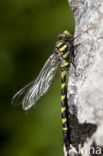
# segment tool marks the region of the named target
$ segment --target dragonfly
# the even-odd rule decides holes
[[[23,88],[18,91],[14,96],[12,99],[12,103],[14,104],[18,104],[20,101],[24,110],[27,110],[33,107],[36,103],[48,90],[56,73],[58,66],[60,66],[61,76],[61,111],[62,121],[62,125],[64,140],[64,144],[67,145],[69,141],[68,136],[69,132],[68,125],[68,114],[67,95],[67,88],[66,84],[67,78],[67,74],[70,68],[72,62],[73,64],[74,60],[74,52],[73,39],[74,41],[72,34],[66,30],[63,33],[58,36],[58,41],[56,44],[54,51],[47,60],[38,76],[35,80],[31,82]]]

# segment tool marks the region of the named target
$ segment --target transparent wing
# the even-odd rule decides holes
[[[22,102],[23,109],[26,110],[30,108],[34,105],[35,105],[35,104],[40,97],[47,92],[51,83],[56,72],[56,70],[58,66],[58,59],[57,54],[53,53],[46,62],[40,73],[35,81],[33,81],[19,91],[15,94],[13,98],[12,103],[16,104],[17,103],[22,99],[21,104]]]

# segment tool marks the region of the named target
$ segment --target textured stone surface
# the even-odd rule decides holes
[[[74,62],[76,66],[76,70],[72,65],[71,67],[69,75],[68,92],[68,102],[69,110],[71,114],[75,114],[78,120],[78,123],[82,125],[83,124],[92,124],[97,126],[97,128],[92,134],[89,138],[88,135],[86,139],[83,144],[82,146],[80,142],[81,150],[82,151],[84,151],[88,149],[93,143],[94,141],[97,146],[103,146],[103,37],[103,24],[103,0],[68,0],[71,7],[74,13],[75,21],[75,34],[73,35],[77,36],[79,34],[83,34],[77,38],[74,42],[74,45],[80,44],[75,50],[75,58]],[[71,153],[70,156],[74,155],[75,151],[74,153],[71,149]],[[73,104],[75,106],[76,110],[76,112],[73,108]],[[81,156],[86,154],[81,152]],[[89,153],[85,155],[87,156],[91,155]],[[83,33],[83,32],[87,30],[89,30],[87,32]],[[74,147],[76,150],[77,151],[76,147]]]

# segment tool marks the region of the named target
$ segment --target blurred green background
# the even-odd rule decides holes
[[[60,98],[60,79],[58,73],[49,91],[46,95],[42,97],[37,108],[25,113],[21,107],[13,107],[11,104],[11,99],[15,92],[22,87],[32,80],[35,79],[42,67],[46,60],[53,51],[57,40],[58,34],[64,32],[62,31],[66,29],[73,33],[74,27],[74,21],[72,12],[69,7],[67,0],[61,0],[57,1],[53,0],[4,0],[0,2],[0,74],[0,138],[0,156],[13,156],[11,155],[20,156],[63,156],[63,140],[61,123]]]

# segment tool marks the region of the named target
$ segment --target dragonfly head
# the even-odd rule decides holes
[[[59,40],[64,40],[68,42],[72,42],[73,41],[73,37],[72,34],[65,30],[62,34],[59,35]]]

